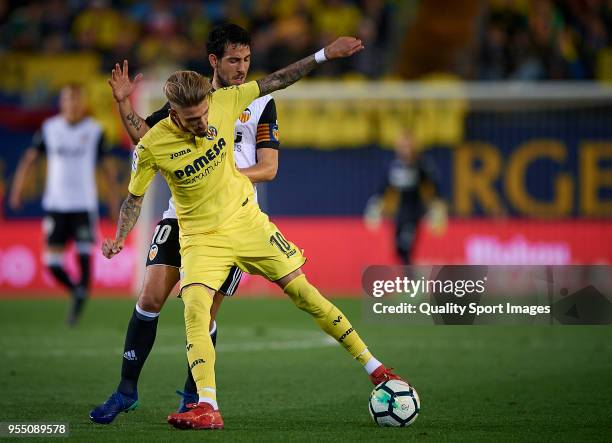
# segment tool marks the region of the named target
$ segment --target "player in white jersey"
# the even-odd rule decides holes
[[[180,257],[179,230],[176,213],[172,199],[170,199],[168,208],[155,228],[147,260],[143,285],[126,333],[120,382],[115,393],[103,404],[91,411],[90,417],[93,422],[104,424],[111,423],[120,412],[134,409],[138,406],[137,385],[140,373],[155,340],[158,316],[169,294],[179,280]],[[275,101],[269,94],[255,100],[247,107],[236,122],[234,134],[235,138],[235,159],[238,167],[254,184],[271,180],[275,177],[278,165],[278,131]],[[208,57],[213,69],[212,85],[215,89],[245,83],[250,63],[250,36],[247,31],[232,23],[215,27],[209,34],[207,44]],[[170,108],[168,104],[145,119],[137,115],[131,105],[129,98],[141,76],[137,75],[132,82],[129,78],[127,60],[122,67],[116,65],[110,81],[114,96],[118,104],[123,123],[135,145],[152,126],[167,117]],[[219,291],[215,294],[211,314],[210,334],[215,344],[217,332],[215,317],[223,298],[235,294],[243,271],[234,266]],[[187,411],[186,405],[198,401],[195,383],[188,368],[183,392],[177,391],[181,396],[180,412]],[[181,151],[172,155],[181,156]]]
[[[94,228],[97,219],[98,199],[95,178],[96,166],[106,151],[102,127],[94,120],[86,115],[85,101],[82,89],[79,85],[69,85],[62,89],[60,95],[60,114],[47,119],[20,161],[14,179],[10,197],[10,205],[14,210],[21,207],[23,190],[30,172],[39,156],[46,155],[47,165],[46,181],[42,205],[47,214],[43,220],[43,229],[46,235],[47,245],[44,260],[52,274],[59,283],[71,291],[72,304],[67,321],[70,326],[76,324],[87,296],[90,283],[90,262],[91,248],[95,239]],[[65,249],[69,240],[74,240],[79,257],[80,279],[76,282],[72,281],[63,267]],[[114,188],[116,180],[110,168],[104,167],[109,185]],[[115,216],[118,211],[118,200],[114,199],[110,212]],[[117,196],[117,192],[112,189],[112,195]]]

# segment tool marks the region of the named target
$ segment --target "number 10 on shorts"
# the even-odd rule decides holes
[[[285,239],[281,233],[277,231],[270,238],[270,243],[275,246],[284,254],[289,258],[296,253],[296,249],[292,247],[292,245]]]

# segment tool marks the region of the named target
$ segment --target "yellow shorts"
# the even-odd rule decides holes
[[[190,235],[181,235],[181,288],[196,283],[201,283],[217,291],[226,278],[231,267],[236,265],[245,272],[263,276],[272,281],[276,281],[301,267],[306,261],[300,249],[285,239],[278,229],[260,209],[256,203],[250,200],[232,218],[217,230],[206,234]]]

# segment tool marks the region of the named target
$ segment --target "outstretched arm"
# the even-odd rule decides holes
[[[128,133],[133,143],[137,144],[140,139],[145,135],[149,128],[144,119],[135,112],[133,108],[129,97],[134,91],[138,82],[142,79],[142,74],[137,74],[132,81],[129,77],[128,60],[123,60],[123,68],[117,63],[111,72],[111,77],[108,82],[112,89],[113,95],[118,105],[119,111],[123,125]]]
[[[343,58],[351,56],[357,52],[364,48],[362,41],[353,37],[340,37],[323,49],[324,58],[319,56],[315,57],[315,54],[309,56],[271,74],[257,81],[260,91],[260,97],[270,93],[287,87],[299,80],[313,70],[320,62],[337,58]]]
[[[104,256],[109,259],[119,253],[123,248],[126,237],[135,225],[139,216],[144,196],[136,196],[130,193],[129,194],[121,206],[115,239],[105,239],[102,245],[102,251]]]

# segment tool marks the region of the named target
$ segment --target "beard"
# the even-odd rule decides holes
[[[219,83],[222,88],[232,86],[228,79],[224,78],[219,72],[217,72],[217,76]]]
[[[229,78],[225,77],[218,71],[217,72],[217,80],[221,87],[228,87],[243,84],[246,77],[246,76],[240,81],[238,83],[232,82]]]

